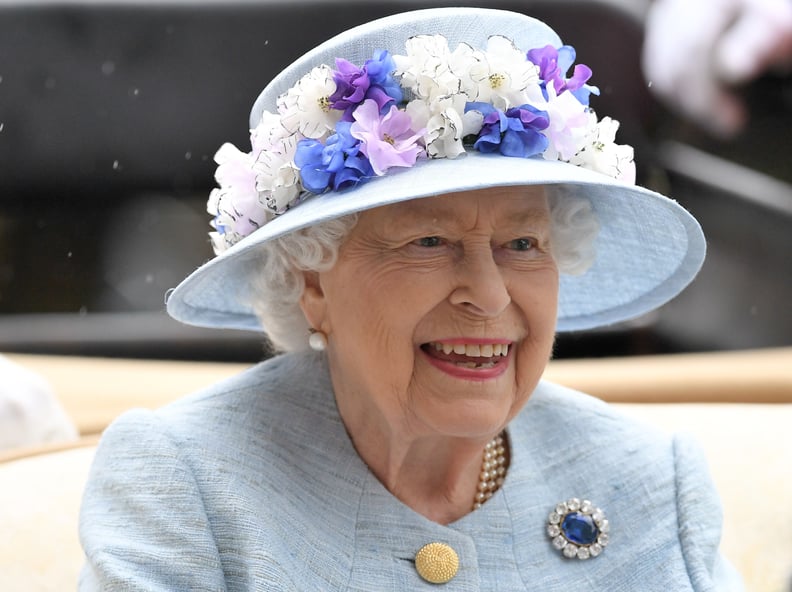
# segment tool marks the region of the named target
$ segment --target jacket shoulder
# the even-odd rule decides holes
[[[541,422],[568,439],[583,442],[588,442],[595,447],[599,441],[621,441],[626,445],[635,440],[645,445],[650,443],[664,448],[670,452],[672,436],[667,433],[594,396],[557,384],[544,381],[539,384],[524,410],[522,416],[534,422]]]
[[[328,372],[323,358],[310,352],[278,355],[237,374],[207,387],[167,405],[156,411],[162,422],[175,432],[185,436],[221,429],[227,437],[232,430],[292,420],[300,422],[300,417],[320,413],[332,403]]]
[[[741,589],[740,579],[718,554],[722,518],[719,499],[712,482],[703,452],[691,436],[664,432],[599,399],[556,384],[544,382],[539,385],[510,432],[516,453],[528,455],[531,477],[541,481],[540,494],[548,500],[547,512],[556,503],[574,497],[590,500],[605,511],[611,526],[609,548],[597,561],[597,566],[628,565],[636,581],[666,582],[668,589],[707,591]]]

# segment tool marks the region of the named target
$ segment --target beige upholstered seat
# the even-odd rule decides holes
[[[50,451],[0,463],[0,530],[0,590],[18,592],[34,592],[74,590],[83,555],[78,541],[76,526],[81,493],[95,449],[96,437],[68,444],[60,451]]]

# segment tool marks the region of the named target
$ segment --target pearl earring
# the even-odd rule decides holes
[[[311,329],[310,335],[308,340],[310,348],[315,351],[324,351],[327,346],[327,339],[326,335],[322,332],[317,330]]]

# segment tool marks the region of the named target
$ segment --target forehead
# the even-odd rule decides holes
[[[549,208],[544,186],[508,186],[504,187],[494,187],[471,191],[452,193],[407,201],[382,207],[363,213],[363,216],[377,218],[395,223],[399,221],[409,222],[413,220],[454,221],[464,222],[470,219],[478,219],[482,217],[520,221],[532,219],[543,220],[549,217]]]

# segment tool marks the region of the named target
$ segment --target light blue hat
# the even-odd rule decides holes
[[[600,120],[587,108],[589,91],[585,65],[566,78],[574,54],[545,23],[518,13],[478,8],[441,8],[402,13],[359,26],[328,40],[287,67],[262,91],[251,113],[253,151],[245,153],[226,145],[217,154],[219,187],[210,197],[210,211],[215,215],[213,239],[219,255],[192,273],[168,296],[167,311],[179,321],[200,326],[266,331],[252,311],[251,279],[257,274],[258,247],[265,242],[322,221],[400,201],[496,186],[563,184],[574,187],[589,199],[600,224],[594,264],[582,275],[561,275],[557,330],[570,331],[603,326],[637,317],[672,299],[694,278],[704,259],[705,241],[697,221],[674,201],[618,177],[630,177],[632,150],[613,143],[614,121]],[[372,91],[380,94],[374,124],[411,115],[411,126],[402,139],[387,138],[407,163],[387,168],[381,176],[372,173],[377,154],[359,143],[365,123],[360,105],[371,104]],[[338,75],[353,81],[367,62],[367,90],[350,83],[347,94],[336,92]],[[332,156],[347,158],[341,169],[327,164]],[[404,107],[410,100],[418,103],[416,112]],[[334,190],[351,176],[351,187]],[[464,95],[461,108],[449,98]],[[470,138],[482,140],[473,148]]]

